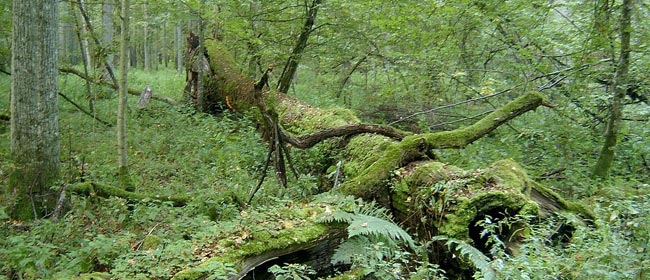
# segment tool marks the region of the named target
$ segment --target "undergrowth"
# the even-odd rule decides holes
[[[207,253],[200,250],[213,243],[216,236],[263,229],[261,220],[247,220],[241,217],[254,213],[261,219],[280,221],[279,207],[304,200],[316,192],[318,177],[305,173],[286,190],[275,183],[271,170],[251,209],[243,212],[239,201],[244,201],[261,175],[267,148],[261,141],[253,121],[235,113],[227,112],[218,116],[204,115],[184,106],[172,106],[153,100],[146,110],[135,110],[136,96],[129,96],[128,139],[129,164],[138,192],[163,195],[187,194],[195,200],[183,208],[153,201],[128,202],[123,199],[70,196],[67,214],[57,224],[45,219],[24,225],[7,219],[4,206],[0,206],[0,279],[68,279],[87,273],[88,279],[167,279],[180,270],[203,261]],[[549,236],[555,232],[554,223],[532,224],[517,255],[508,255],[503,245],[505,240],[494,240],[498,234],[489,235],[493,246],[489,255],[474,250],[471,244],[440,237],[436,240],[447,242],[462,260],[477,271],[475,278],[484,278],[493,271],[498,279],[647,279],[650,275],[649,249],[650,231],[650,186],[641,182],[648,178],[619,162],[618,171],[607,184],[589,181],[590,153],[594,153],[596,144],[576,145],[591,136],[541,129],[559,119],[556,115],[541,119],[532,113],[512,122],[519,129],[516,134],[504,127],[462,150],[437,152],[443,161],[471,168],[502,158],[512,157],[526,165],[532,175],[539,176],[550,170],[567,167],[563,179],[545,181],[551,186],[590,205],[598,217],[593,226],[578,226],[568,243],[551,243]],[[322,222],[348,222],[348,238],[333,260],[361,270],[363,275],[377,279],[443,279],[445,268],[429,263],[421,245],[391,220],[383,209],[355,202]],[[107,127],[81,112],[65,100],[60,99],[61,158],[63,165],[62,184],[92,180],[116,186],[117,158],[114,127]],[[158,94],[180,99],[184,80],[171,70],[149,73],[134,70],[130,75],[131,88],[142,88],[147,84]],[[93,101],[96,116],[111,123],[115,122],[117,98],[113,92],[93,86],[99,97]],[[9,168],[9,125],[0,123],[0,186],[4,191]],[[60,91],[82,106],[88,105],[82,82],[71,76],[61,76]],[[309,267],[288,264],[272,269],[278,279],[307,279],[312,273]],[[622,148],[647,154],[648,146],[638,144],[648,136],[645,130],[630,127]],[[9,100],[9,78],[0,75],[0,100]],[[297,157],[307,161],[295,163],[306,173],[315,168],[309,161],[312,151]],[[486,234],[502,226],[494,221],[481,221]],[[0,114],[9,115],[9,102],[0,102]],[[231,272],[233,267],[215,267],[214,275]],[[631,152],[623,159],[639,161]],[[333,104],[325,100],[319,100],[320,104]]]

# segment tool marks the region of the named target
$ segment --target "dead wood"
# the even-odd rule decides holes
[[[95,84],[105,86],[116,90],[119,88],[116,85],[102,80],[98,80],[88,76],[81,72],[73,68],[69,67],[59,67],[59,72],[65,73],[72,74],[90,82]],[[169,97],[153,95],[152,93],[152,99],[166,103],[172,105],[178,105],[179,103],[173,99]],[[129,94],[137,96],[140,96],[141,92],[138,90],[129,88],[128,91]]]
[[[111,186],[95,182],[83,182],[68,186],[67,190],[80,195],[93,196],[104,197],[102,198],[119,197],[131,201],[140,201],[145,200],[167,202],[171,202],[173,206],[178,207],[185,206],[191,199],[185,196],[172,196],[150,195],[127,191],[121,188]]]

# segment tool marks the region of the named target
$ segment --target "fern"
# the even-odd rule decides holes
[[[373,203],[354,207],[354,213],[340,210],[330,212],[320,221],[324,223],[347,223],[348,239],[340,245],[332,257],[331,262],[333,264],[341,263],[348,264],[353,263],[355,258],[358,259],[368,258],[367,254],[372,254],[374,258],[381,260],[385,257],[389,257],[399,250],[399,244],[405,244],[412,249],[416,251],[416,244],[412,237],[403,229],[391,221],[390,215],[382,208]],[[382,244],[388,245],[378,249],[373,245]],[[367,248],[375,248],[371,251]]]
[[[355,213],[351,213],[344,211],[335,211],[330,215],[323,218],[320,222],[328,223],[337,222],[350,224],[347,228],[348,234],[348,238],[352,238],[358,236],[373,236],[386,239],[392,241],[401,241],[414,250],[416,247],[415,242],[409,234],[403,229],[391,221],[389,215],[383,210],[373,204],[355,209]]]
[[[339,245],[339,246],[331,258],[331,263],[334,264],[342,263],[345,264],[350,264],[353,262],[353,258],[357,255],[362,254],[366,251],[366,249],[371,242],[365,237],[358,237],[349,239]]]
[[[396,241],[401,241],[408,245],[411,248],[416,248],[415,243],[411,236],[407,232],[391,221],[375,217],[362,214],[356,214],[347,229],[348,231],[348,237],[363,236],[375,236],[387,238]]]

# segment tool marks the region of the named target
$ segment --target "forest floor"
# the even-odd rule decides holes
[[[301,222],[300,218],[282,217],[290,204],[327,199],[317,195],[323,178],[311,173],[311,154],[322,152],[315,149],[295,153],[296,167],[303,176],[292,180],[289,188],[283,188],[271,177],[267,179],[253,201],[253,207],[244,210],[241,206],[260,177],[268,149],[261,139],[254,122],[239,114],[228,112],[216,116],[197,113],[184,105],[174,106],[153,100],[146,109],[136,110],[137,97],[129,96],[127,135],[130,173],[136,185],[136,192],[163,196],[186,195],[194,199],[187,206],[179,207],[150,200],[135,202],[117,198],[108,199],[73,195],[69,198],[70,210],[58,224],[44,220],[22,226],[6,216],[4,198],[0,207],[1,234],[0,247],[0,279],[65,279],[85,275],[86,279],[167,279],[182,270],[200,263],[208,257],[216,236],[234,236],[244,242],[254,227],[243,228],[241,223],[261,223],[262,218],[290,227]],[[591,206],[599,218],[596,228],[578,228],[569,246],[546,243],[544,224],[535,229],[539,237],[532,238],[518,256],[495,258],[490,265],[500,270],[503,276],[527,275],[535,279],[578,279],[607,277],[611,279],[648,279],[650,263],[650,186],[643,174],[618,176],[605,183],[587,180],[586,169],[569,167],[571,171],[561,178],[545,182],[564,195]],[[66,100],[59,99],[62,173],[61,186],[87,181],[117,186],[116,128],[107,126],[83,113]],[[528,140],[529,145],[544,133],[530,128],[517,136],[490,136],[477,145],[460,151],[440,152],[441,157],[464,168],[475,168],[499,158],[513,158],[522,162],[532,175],[540,178],[551,168],[545,164],[553,159],[533,159],[530,153],[508,142],[516,137]],[[130,88],[141,89],[149,85],[155,94],[181,100],[185,78],[168,69],[149,74],[135,69],[130,75]],[[117,103],[116,92],[93,86],[96,97],[93,101],[96,117],[115,124]],[[9,159],[9,124],[0,120],[0,187],[5,190],[11,166]],[[87,109],[88,102],[82,81],[69,75],[60,77],[60,92]],[[2,75],[0,80],[0,115],[9,115],[9,77]],[[381,258],[358,267],[375,271],[386,265],[405,264],[398,259]],[[275,275],[288,275],[288,270],[310,275],[305,267],[285,266]],[[212,267],[214,277],[231,271],[232,267]],[[429,267],[428,272],[440,276],[438,268]]]

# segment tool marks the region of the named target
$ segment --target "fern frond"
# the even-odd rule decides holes
[[[463,241],[451,238],[444,236],[437,236],[432,239],[434,241],[444,241],[446,246],[451,250],[455,250],[460,255],[478,269],[482,275],[486,280],[496,280],[497,278],[496,274],[490,265],[490,259],[478,249]]]
[[[334,265],[341,263],[344,264],[351,264],[353,259],[355,255],[362,254],[366,251],[366,247],[371,243],[368,238],[359,236],[361,237],[347,239],[345,242],[341,243],[333,255],[332,254],[331,263]]]
[[[390,221],[375,217],[362,214],[356,214],[348,227],[348,237],[352,237],[360,235],[367,236],[375,235],[378,236],[382,236],[392,240],[401,241],[405,243],[412,248],[416,248],[415,243],[411,236],[404,230],[394,223]]]
[[[350,223],[356,218],[356,214],[343,211],[333,211],[331,215],[323,217],[321,220],[322,223]]]

